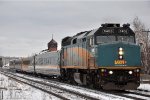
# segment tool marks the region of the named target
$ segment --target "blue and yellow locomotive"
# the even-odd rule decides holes
[[[140,71],[141,65],[140,50],[140,46],[136,45],[134,32],[131,29],[129,24],[124,24],[121,28],[120,24],[102,24],[102,27],[92,30],[79,33],[74,36],[70,37],[69,36],[62,39],[61,47],[61,51],[47,51],[28,58],[24,58],[12,61],[10,64],[11,66],[10,68],[20,71],[32,73],[43,74],[51,76],[59,77],[60,81],[65,81],[74,84],[78,84],[82,85],[91,86],[95,88],[102,88],[107,90],[111,90],[113,89],[117,90],[136,89],[140,84]],[[52,44],[52,50],[56,47]],[[55,45],[56,43],[52,38],[52,42],[53,40]]]
[[[96,88],[111,89],[122,89],[120,90],[129,89],[137,89],[137,88],[140,84],[140,69],[141,65],[140,50],[140,46],[136,45],[134,32],[131,29],[129,24],[125,24],[121,27],[120,28],[120,24],[101,24],[103,25],[99,28],[94,30],[82,32],[72,37],[67,37],[62,40],[61,62],[60,66],[60,70],[62,78],[62,79],[66,80],[70,80],[72,82],[76,81],[75,82],[82,85],[91,85]]]

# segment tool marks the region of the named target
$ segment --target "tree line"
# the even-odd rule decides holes
[[[142,68],[142,72],[148,74],[150,74],[150,32],[138,17],[135,17],[133,21],[133,26],[136,38],[137,45],[138,43],[141,47],[141,56]]]

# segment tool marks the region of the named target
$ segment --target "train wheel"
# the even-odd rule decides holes
[[[61,73],[60,80],[60,81],[65,82],[66,78],[66,73],[65,69],[60,69],[60,75]]]

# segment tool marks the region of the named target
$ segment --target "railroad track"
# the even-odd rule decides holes
[[[9,73],[9,74],[5,72],[1,72],[1,74],[2,74],[13,79],[17,81],[31,86],[35,88],[45,92],[53,95],[59,98],[59,99],[63,99],[66,100],[68,99],[64,97],[48,90],[51,89],[49,87],[46,89],[45,89],[42,87],[43,85],[39,83],[36,83],[33,81],[28,80],[24,78],[19,77],[15,75],[13,75]],[[36,84],[36,85],[35,86],[35,84]]]
[[[109,96],[111,98],[121,99],[125,100],[124,99],[147,100],[145,99],[149,100],[150,98],[150,91],[141,90],[127,91],[110,91],[98,90],[98,91],[85,88],[82,87],[72,86],[70,84],[60,83],[60,82],[47,79],[43,79],[33,76],[26,75],[22,74],[16,74],[9,72],[1,72],[7,76],[12,78],[15,79],[16,79],[16,76],[18,81],[19,81],[23,79],[28,81],[26,82],[23,81],[23,83],[30,85],[43,91],[53,95],[61,99],[73,99],[73,98],[78,99],[94,100],[98,100],[102,99],[103,100],[100,95],[107,96],[105,97]],[[79,93],[81,92],[76,89],[87,91],[89,92],[89,94],[83,93]],[[56,89],[52,89],[57,87],[57,92],[54,93],[51,91],[50,90],[56,91]],[[66,88],[67,86],[72,88]],[[37,80],[40,79],[41,79],[41,81]],[[46,87],[44,90],[43,87]],[[71,96],[72,98],[68,98]],[[35,86],[33,85],[38,84]],[[66,95],[68,96],[63,96]],[[30,84],[31,83],[33,84]],[[95,96],[92,96],[93,95]]]
[[[107,93],[113,94],[124,97],[131,99],[138,100],[150,100],[150,91],[146,90],[139,89],[135,90],[127,90],[113,91],[103,91]]]
[[[146,92],[145,94],[142,90],[142,92],[138,92],[138,90],[133,90],[129,91],[116,91],[106,92],[112,94],[113,94],[124,97],[131,99],[138,100],[150,100],[150,93]],[[148,96],[148,94],[149,94],[149,95]]]
[[[137,90],[131,90],[129,91],[124,91],[128,94],[130,94],[137,95],[143,97],[143,99],[150,99],[150,92],[141,91]]]
[[[43,81],[40,81],[31,79],[21,76],[16,75],[10,72],[9,73],[4,71],[1,71],[0,73],[5,75],[6,76],[18,81],[31,86],[38,89],[50,94],[51,94],[59,98],[65,100],[76,99],[83,100],[81,99],[86,100],[99,100],[101,99],[93,96],[90,96],[83,94],[79,92],[73,91],[62,87],[58,87],[57,85],[47,83]]]

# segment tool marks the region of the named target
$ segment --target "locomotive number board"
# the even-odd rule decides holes
[[[102,29],[102,34],[128,34],[128,30],[126,29]]]

